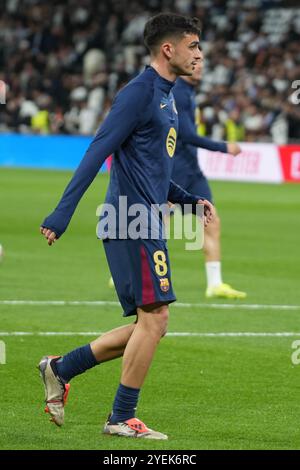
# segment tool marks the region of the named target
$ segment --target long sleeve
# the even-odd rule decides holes
[[[146,95],[142,83],[136,83],[126,87],[117,95],[113,104],[111,110],[91,143],[74,175],[65,190],[59,203],[53,212],[43,221],[42,226],[51,229],[59,237],[64,233],[77,206],[81,198],[96,176],[99,170],[107,157],[118,149],[136,127],[139,121],[141,113],[145,111],[146,101]]]
[[[169,201],[175,204],[176,203],[183,205],[184,204],[193,204],[193,205],[197,203],[199,199],[204,199],[199,195],[195,195],[190,193],[186,191],[180,186],[176,184],[172,179],[170,182],[168,197],[168,201]]]
[[[218,152],[227,153],[227,146],[226,142],[218,142],[208,138],[199,136],[196,131],[194,121],[191,117],[190,100],[190,96],[183,93],[175,93],[176,102],[179,112],[178,116],[179,120],[179,134],[181,141],[185,144],[191,145],[202,148],[212,151]]]

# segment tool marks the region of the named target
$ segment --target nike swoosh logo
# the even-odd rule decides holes
[[[160,109],[162,109],[166,107],[168,105],[166,104],[160,103]]]

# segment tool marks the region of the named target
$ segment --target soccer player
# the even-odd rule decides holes
[[[40,361],[39,367],[45,388],[47,410],[57,425],[62,425],[64,420],[64,405],[69,389],[69,380],[100,363],[123,356],[121,379],[113,404],[112,410],[104,427],[104,433],[130,437],[157,439],[168,439],[165,434],[152,430],[134,416],[139,394],[159,341],[166,334],[169,312],[168,304],[176,300],[172,287],[168,255],[165,241],[162,235],[151,239],[148,232],[141,238],[135,239],[129,237],[129,229],[123,222],[122,211],[119,205],[119,196],[126,196],[128,207],[138,203],[146,209],[146,219],[150,219],[152,203],[160,205],[169,201],[182,204],[202,205],[204,210],[204,224],[206,225],[213,219],[214,211],[213,205],[199,196],[188,193],[171,181],[171,177],[178,125],[178,120],[172,90],[176,77],[180,75],[191,75],[196,63],[200,58],[199,45],[200,32],[197,20],[172,14],[160,14],[150,19],[145,26],[144,39],[151,55],[151,65],[117,94],[110,112],[98,131],[56,208],[42,223],[41,232],[51,246],[64,233],[80,199],[94,179],[107,156],[114,154],[106,200],[117,212],[118,237],[114,239],[112,228],[99,230],[98,237],[104,239],[104,248],[124,316],[135,315],[135,322],[111,331],[82,347],[76,349],[63,356],[46,356]],[[161,235],[162,218],[158,218],[159,230]],[[143,230],[147,225],[147,220],[143,220]]]
[[[212,203],[212,195],[209,183],[199,167],[197,155],[197,148],[201,147],[212,151],[216,151],[236,155],[241,152],[239,145],[235,143],[217,142],[207,138],[199,136],[196,131],[195,114],[196,109],[195,96],[195,89],[201,80],[203,68],[203,52],[200,50],[201,57],[194,69],[192,75],[179,77],[176,81],[173,91],[178,112],[179,126],[178,136],[173,168],[172,179],[183,188],[189,192],[202,195]],[[223,283],[221,269],[220,223],[220,219],[218,214],[211,223],[205,228],[204,245],[203,247],[204,251],[207,281],[206,298],[215,298],[242,299],[246,297],[246,293],[233,289],[229,284]]]

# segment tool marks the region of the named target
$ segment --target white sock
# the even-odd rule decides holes
[[[205,263],[207,280],[207,287],[214,287],[219,285],[222,284],[221,266],[221,262],[219,261],[211,261]]]

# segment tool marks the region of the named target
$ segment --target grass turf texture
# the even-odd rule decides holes
[[[101,435],[101,428],[110,409],[120,375],[120,360],[104,364],[73,380],[66,412],[66,425],[60,429],[49,423],[43,412],[43,391],[35,366],[42,355],[63,353],[93,339],[89,336],[13,337],[0,337],[6,343],[7,365],[0,365],[0,449],[284,449],[299,449],[299,382],[300,366],[291,364],[292,342],[298,337],[167,337],[160,344],[142,393],[137,416],[153,428],[169,434],[169,441],[149,441],[117,438]],[[70,173],[27,170],[0,169],[0,241],[5,251],[5,258],[0,267],[0,299],[45,300],[117,300],[115,292],[107,288],[109,274],[102,245],[95,237],[96,207],[103,199],[107,182],[107,175],[99,176],[83,199],[65,235],[51,248],[39,234],[39,224],[56,204],[69,178]],[[223,268],[225,281],[248,292],[248,299],[238,303],[299,305],[300,246],[299,185],[262,185],[214,182],[212,188],[222,221]],[[0,304],[0,331],[104,331],[126,323],[116,306],[16,306]],[[300,311],[186,308],[171,308],[170,332],[275,332],[300,331],[299,318]],[[184,251],[184,241],[170,240],[169,247],[174,287],[179,302],[204,302],[205,277],[201,253]],[[231,303],[220,300],[213,303]]]

